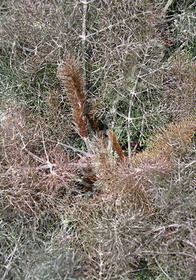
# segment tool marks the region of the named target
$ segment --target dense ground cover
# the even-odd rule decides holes
[[[130,0],[68,1],[58,0],[52,1],[2,1],[0,13],[1,18],[0,69],[0,214],[0,279],[187,279],[195,279],[196,214],[195,209],[196,193],[196,135],[195,28],[194,1],[134,1]]]

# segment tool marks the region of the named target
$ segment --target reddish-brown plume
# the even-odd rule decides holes
[[[86,117],[84,113],[84,107],[86,99],[85,93],[84,90],[84,80],[82,76],[81,69],[79,62],[77,61],[69,55],[67,55],[66,61],[62,62],[58,69],[58,76],[61,80],[63,85],[64,90],[68,98],[70,105],[72,108],[73,117],[74,119],[74,123],[81,137],[87,138],[88,136],[88,131],[86,121]]]
[[[110,130],[108,130],[107,133],[108,136],[110,141],[112,144],[113,148],[117,153],[121,161],[123,161],[125,157],[121,146],[120,145],[117,138],[114,133]]]

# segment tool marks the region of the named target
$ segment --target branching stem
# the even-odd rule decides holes
[[[88,4],[87,0],[84,0],[80,2],[83,4],[83,10],[82,27],[82,37],[81,35],[82,41],[82,50],[83,58],[82,56],[83,64],[83,71],[84,81],[86,81],[86,25],[87,9],[87,4]]]

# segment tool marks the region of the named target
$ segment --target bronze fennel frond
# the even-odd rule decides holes
[[[84,111],[85,104],[86,98],[84,90],[84,80],[82,76],[80,65],[78,61],[68,55],[67,56],[66,61],[62,62],[58,69],[58,77],[61,79],[63,87],[64,92],[65,92],[72,110],[74,121],[73,121],[77,129],[80,136],[84,138],[88,138],[88,130],[86,121],[86,117]]]

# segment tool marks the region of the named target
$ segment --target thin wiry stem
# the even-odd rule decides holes
[[[87,8],[87,4],[88,4],[87,0],[83,0],[85,1],[82,1],[83,6],[83,10],[82,27],[82,37],[81,35],[82,41],[82,47],[83,59],[82,57],[83,61],[83,72],[84,80],[86,80],[86,24]]]

